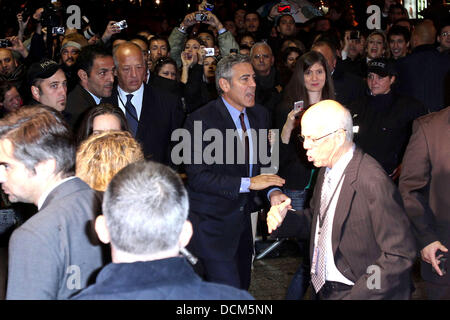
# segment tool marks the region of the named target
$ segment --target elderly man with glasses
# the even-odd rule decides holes
[[[309,209],[296,212],[295,233],[299,236],[310,236],[311,279],[314,297],[321,299],[410,299],[412,285],[411,269],[415,256],[415,247],[409,222],[404,210],[399,192],[382,168],[374,159],[353,144],[353,124],[350,112],[337,102],[330,100],[323,100],[307,110],[301,119],[301,136],[308,160],[320,169]],[[280,226],[290,206],[290,199],[279,191],[273,191],[270,195],[272,207],[268,214],[267,220],[269,233]]]

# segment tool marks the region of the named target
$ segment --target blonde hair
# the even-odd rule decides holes
[[[99,191],[105,191],[108,184],[116,173],[129,164],[135,162],[144,158],[142,150],[140,145],[132,136],[129,132],[123,131],[106,131],[99,134],[93,134],[81,143],[76,154],[76,175],[85,182],[92,188]]]

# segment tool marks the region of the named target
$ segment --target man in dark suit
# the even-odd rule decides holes
[[[297,234],[310,235],[311,281],[318,299],[406,299],[410,298],[412,284],[410,271],[415,257],[415,248],[409,222],[403,208],[400,193],[379,164],[372,158],[355,147],[353,143],[352,122],[350,112],[337,102],[330,100],[323,100],[306,111],[301,122],[303,143],[308,159],[317,167],[321,167],[309,209],[297,212]],[[283,220],[290,205],[290,199],[277,190],[270,194],[272,207],[267,217],[269,232],[277,228]]]
[[[411,36],[411,41],[412,52],[403,59],[398,60],[396,65],[399,75],[399,91],[415,98],[422,102],[427,108],[429,112],[439,111],[447,105],[445,100],[450,84],[450,60],[448,55],[440,53],[435,46],[436,34],[436,30],[431,20],[426,20],[415,26]]]
[[[189,115],[185,124],[194,145],[193,152],[189,157],[191,161],[185,164],[191,209],[190,218],[194,228],[194,234],[189,247],[199,258],[204,268],[206,280],[230,285],[247,290],[250,284],[250,280],[253,245],[250,216],[256,207],[254,200],[257,190],[261,190],[273,185],[280,186],[284,185],[284,180],[273,174],[261,174],[261,165],[260,156],[261,152],[267,152],[258,140],[258,136],[267,143],[267,131],[265,135],[259,130],[269,128],[269,115],[265,108],[255,103],[255,75],[249,57],[240,55],[229,55],[218,63],[216,71],[216,84],[220,97],[197,110]],[[215,139],[215,150],[211,153],[211,147],[202,138],[207,132],[219,135]],[[232,133],[236,136],[226,144],[226,137]],[[249,135],[251,129],[262,135]]]
[[[96,237],[92,227],[95,215],[101,211],[101,197],[85,183],[74,175],[75,148],[69,130],[60,113],[46,106],[24,107],[0,120],[0,182],[4,191],[8,195],[11,202],[35,203],[39,211],[13,232],[9,244],[9,257],[7,299],[66,299],[88,285],[92,274],[104,264],[102,248]]]
[[[76,68],[79,82],[73,90],[68,94],[66,112],[68,121],[73,130],[77,130],[82,120],[84,115],[91,107],[99,104],[102,98],[110,97],[112,92],[114,81],[114,70],[115,72],[114,62],[111,54],[101,46],[95,45],[91,45],[83,48],[77,60]]]
[[[422,258],[421,273],[426,285],[428,299],[450,299],[450,273],[448,273],[448,248],[450,244],[450,199],[448,195],[448,189],[450,185],[450,130],[450,106],[440,111],[418,118],[413,124],[413,132],[403,159],[402,172],[400,178],[399,188],[402,195],[406,211],[413,225],[413,229]]]
[[[171,138],[172,132],[182,126],[184,118],[181,103],[175,96],[157,91],[143,83],[146,72],[146,65],[142,51],[135,43],[127,42],[120,45],[114,49],[113,55],[117,73],[118,85],[113,91],[112,96],[101,101],[117,106],[123,111],[126,116],[130,130],[135,138],[143,145],[144,156],[152,160],[168,165],[172,165],[171,156],[171,151],[172,147]]]

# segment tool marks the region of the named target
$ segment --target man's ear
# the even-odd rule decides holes
[[[224,78],[220,78],[219,81],[219,86],[223,92],[228,92],[230,89],[230,83]]]
[[[395,82],[396,78],[396,76],[391,76],[390,79],[390,83],[391,85]]]
[[[105,215],[100,215],[96,218],[95,223],[95,230],[97,234],[100,241],[106,244],[110,243],[110,235],[108,230],[106,226],[106,220],[104,216]]]
[[[44,160],[40,162],[34,167],[35,169],[36,175],[43,177],[45,179],[49,179],[47,178],[55,174],[56,174],[56,160],[53,158],[49,158],[51,159]]]
[[[193,228],[191,222],[188,220],[186,220],[183,225],[182,230],[179,237],[178,244],[179,248],[183,248],[187,246],[193,234]]]
[[[31,88],[32,97],[36,100],[38,100],[40,97],[40,93],[38,92],[40,92],[38,87],[32,85]]]
[[[83,81],[87,81],[88,77],[87,73],[85,73],[87,72],[81,69],[79,69],[77,73],[78,77]]]

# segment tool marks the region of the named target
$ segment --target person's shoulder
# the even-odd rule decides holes
[[[423,126],[428,126],[436,124],[438,122],[444,121],[445,123],[448,119],[448,124],[450,124],[450,106],[447,107],[439,111],[433,112],[422,116],[417,119],[416,118],[417,124],[418,123]]]
[[[148,96],[153,97],[159,101],[163,102],[172,103],[173,101],[178,99],[177,95],[174,94],[166,90],[153,86],[147,84],[143,84],[144,86],[144,96]]]
[[[220,107],[221,109],[221,104],[223,104],[223,107],[226,108],[222,101],[220,101],[220,97],[216,99],[211,101],[210,101],[206,104],[192,112],[192,113],[188,114],[188,119],[202,120],[203,119],[209,119],[214,116],[218,114],[219,110]]]
[[[357,179],[359,183],[368,186],[376,184],[382,182],[386,182],[389,178],[386,173],[382,166],[372,156],[360,149],[356,147],[354,154],[354,158],[350,163],[354,165],[357,170]]]

